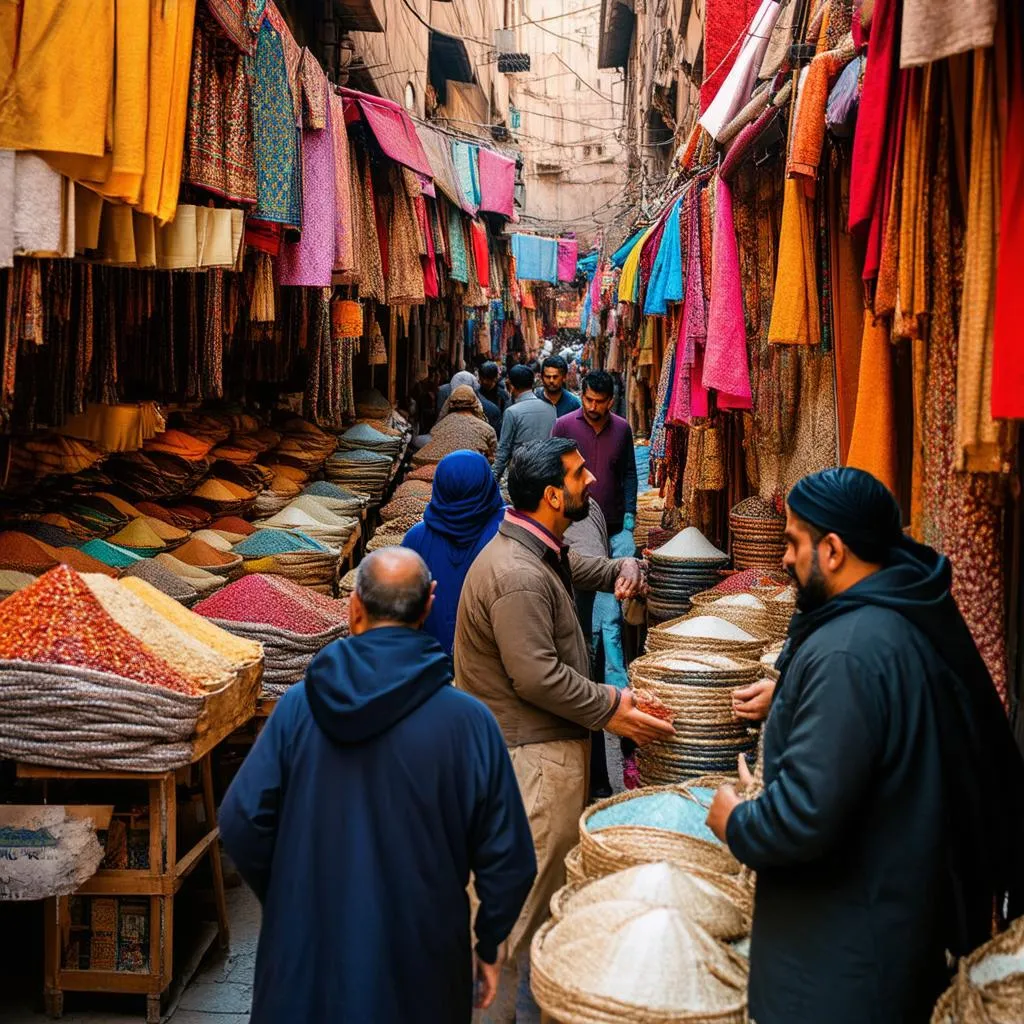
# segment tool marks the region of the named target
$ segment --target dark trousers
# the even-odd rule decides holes
[[[592,625],[595,593],[586,591],[575,591],[575,598],[578,616],[585,636],[590,657],[591,678],[596,682],[601,683],[604,675],[603,656],[599,645],[595,648]],[[591,732],[590,775],[590,794],[607,793],[610,789],[603,732]]]

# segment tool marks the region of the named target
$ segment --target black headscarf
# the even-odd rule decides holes
[[[876,605],[901,614],[928,639],[933,649],[950,671],[941,678],[920,680],[932,688],[946,771],[950,877],[955,919],[949,945],[960,956],[988,938],[994,911],[998,919],[1010,920],[1024,912],[1024,762],[988,670],[951,593],[952,569],[948,559],[903,533],[900,510],[891,492],[868,472],[841,467],[806,476],[790,492],[786,501],[793,514],[821,531],[837,534],[857,556],[883,568],[812,612],[793,617],[789,640],[776,665],[782,673],[804,641],[825,623],[860,606]]]

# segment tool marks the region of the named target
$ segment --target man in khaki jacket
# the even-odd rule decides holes
[[[587,517],[590,485],[594,480],[573,440],[554,438],[525,445],[514,452],[507,485],[512,504],[496,535],[475,560],[465,580],[458,610],[454,649],[455,683],[488,704],[503,731],[530,821],[538,863],[538,877],[508,942],[507,959],[497,1005],[482,1019],[490,1024],[522,1024],[540,1017],[529,991],[529,946],[535,932],[548,915],[549,898],[565,881],[564,858],[577,840],[578,819],[586,803],[590,732],[606,729],[642,744],[672,733],[672,726],[634,708],[630,692],[592,682],[587,648],[574,603],[573,588],[614,591],[619,600],[637,596],[644,585],[637,561],[583,556],[562,544],[569,524]]]

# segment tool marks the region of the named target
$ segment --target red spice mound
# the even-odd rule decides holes
[[[219,519],[212,523],[209,528],[216,531],[221,531],[241,535],[248,536],[255,532],[257,528],[245,520],[235,516],[227,516]]]
[[[753,568],[734,573],[712,588],[708,592],[725,595],[745,592],[760,587],[781,587],[786,586],[792,581],[784,571],[757,568]]]
[[[230,563],[235,560],[235,556],[219,551],[203,541],[194,538],[174,551],[174,557],[188,564],[199,567],[211,566],[220,566]]]
[[[274,575],[267,575],[267,580],[273,587],[285,595],[312,608],[330,621],[336,623],[348,623],[348,601],[334,599],[309,588],[304,587],[290,580]]]
[[[673,711],[654,694],[647,690],[633,688],[633,698],[635,707],[642,712],[670,723],[673,721]]]
[[[264,625],[306,635],[324,632],[337,626],[339,621],[335,614],[329,615],[311,604],[304,595],[296,596],[290,587],[302,590],[298,585],[280,586],[286,582],[263,574],[249,574],[223,588],[194,606],[193,611],[213,619]]]
[[[0,619],[0,658],[75,666],[114,674],[143,683],[159,686],[185,694],[197,695],[203,692],[168,664],[154,655],[106,612],[77,573],[66,566],[58,566],[3,602],[4,615]]]
[[[34,569],[39,573],[54,567],[59,561],[46,546],[29,535],[18,531],[0,532],[0,567],[25,571]]]

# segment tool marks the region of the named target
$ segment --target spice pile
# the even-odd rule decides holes
[[[728,564],[728,555],[715,547],[694,527],[688,527],[650,554],[650,563],[648,612],[653,619],[664,620],[678,616],[689,610],[691,596],[712,586],[719,580],[718,571]]]
[[[237,636],[262,643],[264,652],[264,695],[277,696],[290,685],[301,679],[311,658],[331,641],[348,634],[347,604],[321,595],[279,577],[255,574],[245,576],[194,607],[195,611]]]
[[[245,573],[272,574],[327,594],[332,592],[337,579],[341,553],[340,549],[323,543],[297,530],[289,531],[271,528],[258,530],[233,548],[235,556],[245,560],[242,566]]]

